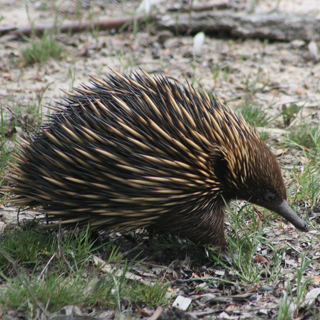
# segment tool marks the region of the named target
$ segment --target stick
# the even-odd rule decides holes
[[[102,17],[98,19],[94,20],[87,20],[72,22],[74,21],[64,21],[61,25],[52,23],[39,25],[29,26],[7,27],[0,27],[0,36],[6,34],[17,37],[28,36],[34,34],[39,36],[46,32],[56,29],[61,33],[68,33],[66,32],[76,33],[91,30],[93,29],[106,30],[114,28],[117,29],[123,26],[124,24],[129,23],[135,21],[142,20],[145,16],[143,14],[135,16],[129,16],[118,18]],[[10,41],[14,38],[10,37]]]

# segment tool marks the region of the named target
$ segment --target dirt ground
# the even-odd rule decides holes
[[[264,90],[255,96],[256,101],[262,108],[272,105],[272,109],[279,109],[282,104],[294,101],[309,108],[316,108],[320,97],[319,88],[319,79],[320,69],[319,64],[308,60],[307,43],[267,43],[257,40],[238,40],[206,38],[202,56],[192,61],[193,36],[174,37],[166,41],[163,48],[156,47],[157,35],[149,35],[146,31],[136,33],[113,33],[104,31],[96,34],[76,34],[71,37],[61,35],[61,41],[67,43],[68,50],[61,61],[52,61],[43,66],[24,66],[20,59],[20,50],[25,44],[19,40],[0,44],[0,65],[1,75],[0,94],[3,100],[10,99],[18,100],[26,104],[30,101],[37,100],[37,96],[46,88],[42,105],[47,105],[59,100],[62,95],[60,89],[68,90],[75,86],[88,83],[90,75],[103,77],[111,68],[117,71],[129,72],[140,67],[149,72],[162,72],[184,83],[192,77],[196,85],[202,85],[205,89],[214,90],[217,95],[235,105],[245,96],[246,81],[253,82],[260,69],[257,87],[265,86]],[[1,17],[0,26],[30,25],[30,20],[37,24],[52,22],[55,17],[61,21],[65,19],[75,19],[78,13],[83,20],[89,16],[118,16],[132,14],[139,2],[96,1],[90,2],[55,1],[47,5],[49,10],[42,10],[42,1],[28,1],[28,6],[22,1],[1,1]],[[314,16],[319,16],[318,0],[311,1],[280,1],[279,9],[303,13],[310,13]],[[276,1],[262,1],[255,10],[266,11],[272,9]],[[158,59],[154,58],[156,49],[161,51]],[[166,1],[158,6],[165,7]],[[51,13],[56,11],[56,17]]]
[[[197,88],[201,86],[208,91],[212,91],[235,109],[250,95],[255,104],[270,115],[280,114],[283,104],[303,107],[302,116],[311,115],[319,120],[320,100],[320,63],[311,59],[308,44],[302,41],[282,42],[272,42],[253,39],[219,39],[206,36],[201,55],[193,58],[193,36],[172,36],[162,44],[159,44],[159,35],[153,32],[153,25],[151,23],[140,30],[127,32],[106,31],[69,35],[63,34],[57,38],[65,45],[66,49],[61,60],[52,60],[43,65],[26,65],[19,52],[26,42],[17,41],[0,42],[0,104],[5,108],[18,104],[25,106],[39,102],[40,96],[43,116],[49,112],[45,106],[52,106],[64,96],[60,89],[70,91],[81,84],[88,84],[91,76],[102,77],[112,69],[120,72],[129,73],[141,68],[149,73],[164,74],[185,84],[187,79]],[[0,26],[11,26],[47,23],[57,19],[61,21],[68,19],[73,20],[104,16],[120,17],[133,14],[140,2],[134,1],[97,0],[89,1],[44,1],[0,0]],[[236,319],[245,318],[250,319],[255,317],[264,319],[273,318],[277,314],[268,312],[277,306],[280,295],[268,294],[268,287],[265,292],[237,307],[238,313],[214,312],[221,319]],[[319,0],[281,0],[279,4],[279,10],[305,14],[320,18],[320,7]],[[285,242],[292,241],[297,245],[298,251],[303,250],[303,244],[316,237],[315,231],[305,235],[298,241],[298,233],[293,230],[289,236],[279,235],[276,231],[269,229],[275,240],[286,237]],[[5,224],[16,219],[16,209],[6,208],[2,213],[1,223]],[[257,2],[255,11],[270,11],[278,1],[266,0]],[[195,317],[210,319],[203,304],[198,303],[198,313],[194,313]],[[270,126],[284,129],[282,117],[278,117]],[[316,245],[309,252],[312,259],[318,260],[318,251]],[[158,8],[162,11],[174,2],[162,1]],[[319,263],[315,261],[314,276],[320,271]],[[273,139],[279,139],[278,132],[270,130]],[[248,9],[250,2],[243,2]],[[272,150],[281,154],[283,150]],[[4,115],[10,117],[9,112]],[[314,288],[320,283],[315,283]]]

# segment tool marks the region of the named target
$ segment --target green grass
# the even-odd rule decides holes
[[[0,238],[0,246],[1,250],[6,256],[0,253],[0,265],[2,271],[7,270],[12,268],[12,263],[5,258],[8,256],[13,260],[30,267],[35,268],[44,260],[56,255],[56,259],[58,263],[56,267],[64,268],[67,267],[71,270],[79,271],[93,249],[94,243],[91,242],[89,231],[83,232],[70,232],[63,235],[42,228],[38,228],[32,224],[26,225],[22,228],[17,228],[10,230],[10,228],[6,228],[6,234]]]
[[[303,149],[308,152],[309,152],[311,156],[315,157],[320,155],[320,129],[318,121],[311,121],[311,119],[303,119],[299,125],[293,126],[290,128],[290,132],[287,141],[288,145]]]
[[[38,264],[37,259],[39,255],[45,256],[49,256],[53,254],[52,252],[53,240],[52,234],[46,232],[46,233],[35,232],[33,228],[29,228],[12,230],[8,229],[6,230],[6,234],[1,236],[0,242],[0,246],[5,252],[8,255],[13,259],[23,264],[31,264],[35,266]],[[4,255],[0,254],[0,261],[1,269],[5,270],[11,266],[10,262],[6,259]]]
[[[270,116],[267,111],[263,109],[259,106],[253,101],[249,98],[246,98],[239,106],[236,111],[241,113],[246,121],[251,125],[254,127],[264,127],[268,126],[271,122],[275,120],[279,115],[278,115],[274,117]]]
[[[314,206],[318,204],[320,200],[319,182],[320,176],[320,168],[319,164],[320,156],[320,130],[318,121],[311,121],[311,119],[302,119],[299,125],[291,126],[288,136],[284,142],[284,146],[289,148],[295,152],[300,151],[304,158],[303,163],[295,162],[289,175],[292,182],[289,191],[292,197],[292,201],[298,206],[301,202],[305,203],[309,206]]]
[[[59,276],[55,274],[49,274],[44,280],[37,277],[25,274],[21,275],[23,283],[18,279],[16,278],[7,281],[8,288],[4,291],[0,297],[0,304],[4,308],[16,308],[23,311],[28,311],[31,315],[40,302],[48,311],[53,312],[66,305],[79,304],[84,300],[83,292],[85,292],[87,285],[87,280],[84,276],[76,275]],[[31,290],[33,294],[29,294]]]
[[[227,205],[226,216],[228,223],[227,235],[228,247],[228,259],[226,260],[224,255],[217,255],[215,251],[210,246],[208,250],[210,257],[218,264],[235,276],[239,285],[260,285],[265,284],[272,285],[279,282],[288,273],[293,272],[288,268],[282,268],[283,262],[283,258],[286,253],[286,249],[282,247],[278,248],[268,238],[268,231],[274,229],[270,225],[275,218],[279,218],[278,215],[262,208],[258,211],[250,204],[246,203],[240,207],[237,203],[234,203],[232,208]],[[265,253],[261,255],[261,247],[263,247]],[[268,257],[268,260],[263,258],[264,255]]]
[[[301,168],[294,168],[290,173],[291,178],[293,183],[292,188],[288,188],[291,195],[293,203],[298,205],[301,201],[306,202],[310,206],[314,206],[319,203],[320,197],[319,180],[320,182],[320,170],[319,172],[320,167],[316,165],[313,161],[311,161]]]
[[[248,123],[253,127],[258,127],[262,128],[270,126],[270,125],[274,120],[280,116],[280,113],[275,116],[270,116],[266,109],[262,109],[262,107],[256,104],[253,100],[248,97],[246,97],[244,101],[237,107],[235,111],[241,114]],[[258,133],[262,140],[264,140],[264,141],[268,139],[268,133],[269,132],[260,130]]]
[[[309,265],[313,263],[313,260],[307,260],[305,254],[301,254],[301,263],[300,268],[296,270],[296,288],[297,289],[293,290],[290,284],[287,287],[279,306],[279,311],[278,315],[277,320],[283,320],[292,319],[297,317],[299,313],[299,309],[304,300],[305,295],[308,291],[307,286],[312,279],[303,279],[303,275],[306,271],[308,269]]]
[[[262,273],[264,273],[264,267],[256,263],[256,259],[257,247],[263,244],[271,245],[266,241],[263,227],[259,226],[258,218],[250,206],[251,205],[246,205],[235,210],[228,208],[227,213],[227,217],[229,221],[228,244],[230,261],[232,261],[231,265],[222,259],[224,258],[213,254],[212,257],[217,263],[221,264],[225,268],[229,270],[234,274],[236,274],[238,279],[243,283],[260,283]]]
[[[61,58],[64,50],[64,46],[54,39],[52,35],[45,34],[42,38],[38,39],[30,39],[28,45],[21,49],[21,53],[23,57],[28,64],[41,63],[46,63],[50,58],[57,59]]]
[[[22,228],[16,228],[7,231],[0,239],[0,278],[5,285],[0,292],[0,308],[5,312],[13,308],[26,312],[32,318],[36,309],[40,307],[47,312],[54,312],[67,305],[76,305],[94,308],[98,307],[122,309],[122,305],[125,301],[135,307],[154,306],[167,304],[166,294],[168,285],[162,283],[157,280],[141,282],[129,279],[126,275],[140,260],[125,261],[122,256],[112,244],[98,245],[90,233],[89,229],[80,231],[76,229],[68,232],[56,230],[56,231],[40,228],[35,223]],[[100,264],[93,264],[93,255],[103,257],[106,264],[112,266],[112,270],[106,274]]]
[[[286,104],[283,104],[282,109],[282,114],[284,126],[287,127],[292,123],[292,121],[296,119],[298,114],[301,110],[304,107],[298,105],[294,103],[292,103],[288,106],[288,108]]]
[[[20,127],[23,133],[27,135],[34,132],[38,128],[36,127],[42,123],[42,116],[41,105],[42,97],[46,89],[45,89],[38,98],[37,100],[32,100],[27,104],[22,103],[18,101],[10,101],[10,106],[5,110],[4,119],[4,123],[2,128],[3,136],[7,136],[11,137],[13,135],[16,133],[15,127]],[[10,129],[14,129],[11,135],[9,133]]]
[[[16,278],[7,280],[7,289],[3,291],[0,297],[0,305],[3,308],[15,308],[32,313],[40,303],[50,312],[54,312],[67,305],[76,305],[90,307],[116,308],[119,304],[120,309],[124,299],[132,305],[142,307],[147,306],[166,305],[165,293],[167,292],[167,286],[160,283],[152,284],[146,284],[133,281],[123,281],[123,279],[116,279],[110,275],[99,275],[97,271],[91,269],[89,274],[82,272],[71,274],[58,274],[51,273],[40,279],[37,276],[21,275],[23,282]],[[122,282],[118,294],[115,292],[116,282]]]

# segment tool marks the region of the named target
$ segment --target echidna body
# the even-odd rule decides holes
[[[42,127],[39,133],[24,146],[10,178],[14,183],[13,191],[19,196],[14,200],[17,205],[42,206],[49,219],[59,221],[65,225],[88,224],[93,228],[128,229],[151,227],[158,231],[174,233],[201,243],[211,243],[225,247],[223,206],[232,199],[243,199],[277,212],[302,230],[307,230],[306,224],[291,210],[286,201],[286,192],[280,168],[273,154],[252,128],[229,108],[217,100],[195,90],[191,86],[187,89],[169,81],[163,77],[151,77],[147,74],[130,77],[116,73],[105,80],[93,79],[91,88],[84,86],[68,97],[47,125]]]

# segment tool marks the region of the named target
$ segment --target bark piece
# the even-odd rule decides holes
[[[191,18],[187,15],[180,14],[176,16],[166,16],[157,22],[157,28],[163,30],[169,30],[176,33],[183,34],[191,31],[192,34],[202,31],[208,34],[226,37],[268,39],[272,40],[291,41],[295,39],[299,39],[308,41],[320,39],[320,19],[316,19],[310,16],[278,11],[270,13],[255,13],[251,14],[245,13],[237,13],[230,10],[226,10],[221,12],[209,12],[193,13]]]

